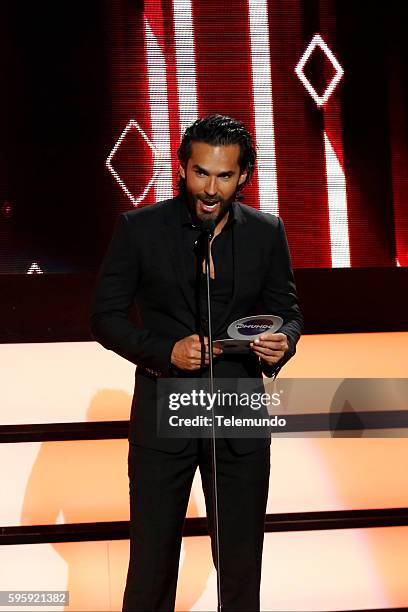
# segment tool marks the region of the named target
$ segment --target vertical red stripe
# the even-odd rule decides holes
[[[293,261],[295,267],[331,267],[331,261],[327,192],[326,185],[322,114],[294,72],[295,67],[315,32],[303,36],[301,4],[300,0],[275,0],[269,4],[269,14],[272,80],[275,126],[275,137],[280,213],[285,223]]]
[[[176,193],[177,173],[178,166],[177,155],[177,150],[181,140],[180,133],[180,123],[178,94],[177,75],[177,69],[175,47],[174,18],[172,0],[162,0],[164,14],[165,14],[164,28],[165,40],[165,52],[167,71],[168,95],[169,119],[171,142],[171,149],[173,176],[174,193]]]
[[[396,258],[400,266],[408,266],[408,147],[407,143],[408,125],[406,113],[406,107],[404,103],[405,93],[403,85],[405,76],[404,72],[405,68],[397,54],[392,54],[389,63],[389,104],[391,151],[391,160],[394,216]]]
[[[342,129],[341,110],[340,102],[344,77],[343,77],[330,97],[324,108],[324,128],[343,171],[345,175],[343,143]],[[337,57],[335,8],[333,0],[320,0],[319,7],[320,29],[320,33],[324,40],[335,56],[337,60],[342,59]],[[332,66],[325,65],[326,69],[325,74],[326,83],[332,77],[333,71]],[[350,262],[350,266],[352,266],[352,246],[349,240]],[[346,187],[347,189],[347,178],[345,174]]]
[[[216,0],[195,0],[193,7],[193,15],[196,49],[197,83],[198,107],[200,116],[216,113],[232,116],[242,121],[252,134],[255,134],[253,107],[249,23],[247,0],[236,0],[232,9],[227,11],[220,9],[220,2]],[[258,187],[256,175],[251,184],[245,188],[245,203],[258,208]]]
[[[131,118],[136,120],[148,136],[151,132],[144,38],[143,11],[130,6],[125,11],[114,6],[109,17],[111,26],[110,30],[111,70],[110,81],[112,89],[112,140],[109,147],[111,150]],[[130,130],[112,161],[113,166],[134,196],[140,195],[152,174],[152,166],[153,158],[150,150],[143,139],[135,130]],[[132,206],[132,202],[117,183],[116,188],[113,192],[117,197],[115,206],[121,210],[129,210]],[[151,191],[142,204],[150,203],[152,196]]]

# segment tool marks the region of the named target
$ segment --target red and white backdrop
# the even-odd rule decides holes
[[[361,137],[359,151],[354,148],[345,159],[345,138],[352,125],[343,97],[351,87],[347,85],[348,70],[353,71],[353,64],[345,51],[344,28],[338,37],[335,0],[306,3],[301,0],[237,0],[232,4],[211,0],[145,0],[144,6],[132,11],[111,10],[112,147],[105,163],[117,185],[119,208],[144,206],[173,196],[176,186],[177,160],[176,151],[184,128],[198,117],[214,113],[228,114],[243,121],[255,137],[258,149],[258,170],[245,194],[245,202],[263,211],[281,215],[285,223],[295,267],[405,266],[408,261],[408,225],[405,202],[407,192],[406,169],[406,145],[393,113],[386,111],[388,148],[384,147],[384,163],[376,170],[382,155]],[[391,96],[399,82],[391,73],[383,80],[387,95]],[[381,175],[381,187],[372,198],[370,193],[377,175]],[[359,171],[357,156],[365,159],[365,173]],[[381,75],[372,86],[381,88]],[[361,106],[360,91],[354,104]],[[405,114],[401,109],[399,123]]]
[[[232,3],[209,0],[64,0],[26,5],[23,10],[11,0],[0,3],[0,56],[8,59],[0,69],[0,133],[0,273],[95,272],[99,266],[118,213],[136,206],[145,206],[174,194],[176,185],[176,151],[184,128],[196,118],[215,112],[240,118],[255,135],[259,154],[258,170],[245,194],[246,204],[283,216],[296,268],[387,267],[408,266],[408,131],[407,127],[408,51],[403,3],[357,3],[352,0],[236,0]]]

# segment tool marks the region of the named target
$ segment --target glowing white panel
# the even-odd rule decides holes
[[[0,590],[69,590],[69,605],[35,605],[0,606],[0,610],[24,612],[44,611],[55,612],[64,610],[90,612],[113,610],[120,610],[121,606],[111,607],[111,592],[109,558],[109,542],[102,541],[98,542],[73,542],[7,546],[0,546],[0,564],[2,569],[0,577]]]
[[[13,468],[0,470],[2,501],[0,505],[0,526],[129,520],[129,493],[127,471],[128,439],[108,439],[103,440],[84,440],[4,443],[0,444],[0,465]],[[408,472],[399,468],[406,464],[408,456],[406,437],[372,438],[322,438],[316,431],[316,437],[307,439],[296,438],[272,439],[270,487],[267,513],[331,511],[407,507]],[[188,517],[205,517],[205,505],[200,476],[196,471],[187,512]],[[399,436],[406,436],[406,430],[393,433]],[[373,476],[367,480],[367,471]]]
[[[400,558],[400,562],[407,558],[407,552],[402,552],[398,537],[406,544],[408,533],[408,528],[399,528],[330,530],[322,531],[267,533],[265,537],[262,574],[261,599],[261,610],[293,612],[323,610],[328,611],[386,608],[398,601],[398,605],[405,603],[403,577],[396,567],[395,558]],[[389,566],[396,570],[394,579],[390,587],[387,578]]]
[[[147,20],[145,20],[145,31],[149,95],[153,143],[159,154],[154,160],[155,171],[157,175],[154,186],[157,201],[173,197],[170,139],[169,120],[167,88],[166,67],[164,55],[156,38]]]
[[[180,131],[182,135],[187,127],[197,119],[197,99],[196,76],[196,66],[194,44],[194,38],[192,16],[191,0],[173,0],[174,23],[175,37],[176,59],[178,94],[180,122]]]
[[[319,107],[325,104],[341,79],[344,73],[343,69],[330,49],[319,34],[315,34],[298,63],[295,69],[297,75],[318,106]],[[326,88],[322,96],[319,96],[315,89],[305,75],[303,71],[305,65],[313,52],[318,47],[321,49],[333,66],[335,70],[335,73],[331,81]]]
[[[332,263],[332,267],[350,267],[350,255],[346,187],[344,172],[328,137],[326,132],[324,132],[324,141],[327,183],[329,218],[331,255]]]
[[[276,164],[272,93],[272,87],[267,7],[267,0],[248,0],[251,48],[252,74],[256,140],[258,147],[258,177],[260,210],[278,215],[278,194]]]
[[[0,393],[0,421],[2,425],[63,422],[125,420],[129,419],[134,383],[135,365],[95,342],[46,342],[40,343],[0,343],[1,378]],[[279,378],[375,378],[379,377],[408,378],[408,332],[389,332],[385,333],[323,334],[302,336],[299,343],[297,353],[281,371]],[[67,372],[69,372],[71,383],[67,385]],[[392,356],[387,347],[392,345]]]
[[[128,439],[84,440],[8,443],[0,443],[0,455],[1,465],[9,465],[13,468],[0,470],[0,483],[2,494],[2,502],[0,506],[0,526],[24,525],[67,524],[84,522],[129,520],[129,494],[127,462],[128,448]],[[200,476],[197,469],[194,479],[187,511],[187,517],[202,517],[206,515],[205,503]],[[399,483],[399,490],[403,490],[404,484],[402,478]],[[323,507],[330,509],[323,501]],[[302,502],[297,502],[300,508]]]
[[[48,591],[68,590],[70,567],[69,560],[61,552],[62,543],[43,543],[45,544],[26,545],[0,546],[0,562],[2,570],[0,577],[0,590],[18,590],[34,591],[42,589]],[[9,610],[18,612],[29,611],[44,611],[61,612],[72,608],[56,604],[46,606],[24,605],[0,606],[0,610]],[[95,543],[99,553],[101,549],[101,543]],[[100,590],[107,595],[104,584]],[[104,603],[108,603],[107,596]],[[72,599],[70,592],[70,605]]]
[[[295,612],[302,610],[316,610],[397,609],[407,605],[406,569],[408,562],[408,527],[388,527],[382,528],[296,532],[266,533],[265,538],[262,573],[261,610]],[[129,541],[115,541],[81,542],[9,546],[0,547],[0,562],[2,569],[0,580],[0,589],[25,589],[70,590],[70,606],[65,609],[88,611],[121,609],[129,557]],[[212,564],[209,537],[183,538],[177,594],[176,610],[216,610],[215,571]],[[52,608],[19,607],[18,610],[47,610]],[[53,605],[52,611],[64,609]]]
[[[0,425],[39,423],[120,420],[129,419],[133,391],[135,366],[130,362],[107,350],[95,342],[46,342],[42,343],[8,343],[0,344],[1,377],[0,394]],[[67,372],[70,372],[71,384],[67,385]]]

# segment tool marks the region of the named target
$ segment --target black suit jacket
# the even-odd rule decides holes
[[[172,349],[177,340],[196,333],[194,293],[188,285],[182,251],[182,229],[180,221],[180,207],[186,205],[179,197],[121,214],[98,277],[91,317],[91,330],[94,338],[104,346],[137,365],[135,387],[130,420],[129,440],[134,443],[171,452],[181,450],[188,442],[184,439],[160,438],[156,436],[156,382],[158,377],[168,377],[177,374],[171,364]],[[266,313],[280,315],[284,321],[281,331],[288,336],[289,350],[283,359],[275,366],[260,363],[255,355],[241,356],[223,356],[215,361],[214,375],[221,378],[254,378],[262,376],[262,369],[267,376],[275,375],[294,353],[301,332],[302,322],[284,228],[281,219],[273,215],[263,213],[235,201],[234,206],[235,222],[233,226],[234,270],[233,297],[223,319],[213,331],[214,338],[225,338],[227,326],[234,320],[262,311]],[[229,441],[237,453],[244,453],[269,444],[269,440],[242,439]],[[129,312],[134,303],[137,307],[138,325],[129,320]]]

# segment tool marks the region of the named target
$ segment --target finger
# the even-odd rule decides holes
[[[190,344],[192,350],[198,351],[207,350],[208,348],[208,343],[205,343],[203,339],[197,339],[199,340],[194,340],[191,345]]]
[[[198,351],[191,355],[191,359],[192,359],[200,361],[205,360],[208,362],[209,358],[209,352],[207,351]],[[218,354],[214,353],[214,357],[218,356]]]
[[[199,359],[197,360],[192,360],[190,363],[192,369],[198,369],[204,367],[206,364],[206,360],[204,359]]]
[[[199,349],[193,350],[188,354],[187,359],[189,363],[193,364],[197,367],[201,367],[209,364],[209,350],[204,352],[201,348]],[[213,351],[214,358],[216,358],[222,354],[222,349],[218,349]]]
[[[250,342],[250,347],[256,350],[262,351],[266,351],[268,354],[272,354],[280,352],[285,352],[280,344],[276,348],[276,344],[266,343],[267,342],[262,343]]]
[[[255,339],[255,341],[264,342],[272,342],[283,346],[287,346],[288,344],[287,336],[285,334],[279,333],[274,334],[270,333],[265,333]]]
[[[200,344],[204,344],[205,347],[207,347],[209,346],[209,342],[208,337],[201,337],[200,340]],[[221,347],[216,347],[218,346],[214,343],[218,341],[213,341],[213,346],[215,349],[215,347],[219,348]]]
[[[286,351],[288,349],[288,345],[286,341],[287,340],[280,341],[262,340],[261,338],[257,338],[254,340],[254,344],[258,346],[262,346],[268,348],[276,350],[282,350]]]
[[[209,354],[209,347],[200,347],[202,346],[195,348],[191,353],[192,356],[195,356],[205,354],[208,358]],[[219,355],[223,352],[222,348],[213,346],[213,355]]]
[[[265,355],[254,353],[256,354],[258,358],[267,363],[270,365],[273,365],[279,362],[281,358],[282,357],[276,356]]]
[[[278,351],[267,348],[254,345],[255,346],[251,347],[255,353],[259,356],[267,356],[276,357],[280,359],[284,356],[284,352],[280,350]]]
[[[279,351],[286,351],[288,347],[284,344],[275,342],[262,341],[264,342],[255,342],[254,345],[255,346],[272,350]]]
[[[205,359],[206,364],[210,363],[209,362],[209,354],[207,353],[206,352]],[[215,352],[213,355],[214,359],[219,357],[219,354],[215,354]]]
[[[221,347],[213,346],[213,354],[220,354],[224,351],[223,350]],[[207,347],[206,351],[206,355],[209,355],[209,347]]]
[[[209,359],[209,355],[207,352],[204,357],[203,355],[204,358],[201,359],[201,363],[204,365],[208,365],[210,360]],[[214,358],[216,358],[219,356],[215,354],[214,353]]]
[[[206,363],[210,362],[209,361],[209,354],[207,353],[202,357],[205,359]],[[220,356],[217,354],[213,354],[213,358],[216,359]]]
[[[266,339],[276,341],[282,341],[287,339],[286,335],[282,333],[275,333],[267,332],[262,334],[258,337],[261,339]]]
[[[207,352],[209,348],[209,344],[208,337],[200,337],[196,336],[197,340],[194,341],[194,343],[193,347],[198,350],[203,350],[201,349],[205,348]],[[215,344],[213,342],[213,353],[221,354],[223,349]]]
[[[204,359],[199,358],[197,359],[190,359],[187,363],[183,369],[190,370],[196,370],[209,365],[209,358],[207,357]]]

